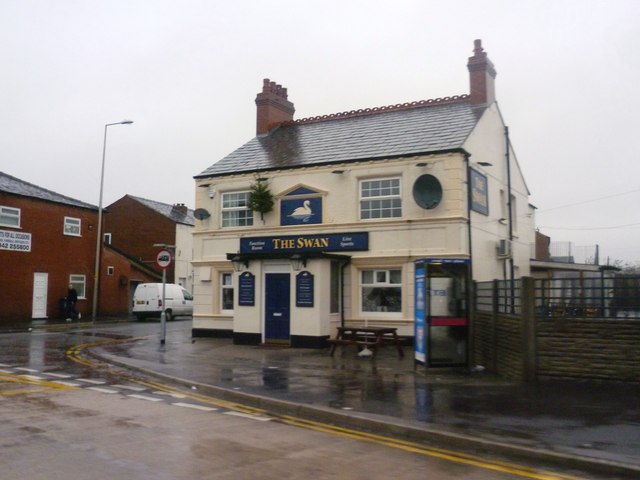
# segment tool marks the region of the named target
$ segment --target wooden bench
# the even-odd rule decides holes
[[[377,354],[379,348],[386,345],[395,345],[401,358],[404,354],[400,340],[397,334],[397,328],[393,327],[337,327],[337,334],[336,338],[327,340],[331,344],[330,355],[333,356],[335,352],[336,346],[355,345],[362,347],[373,347],[373,356]]]

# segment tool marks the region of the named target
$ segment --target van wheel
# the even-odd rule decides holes
[[[166,310],[165,313],[165,320],[167,321],[171,321],[173,318],[172,311],[170,310]]]

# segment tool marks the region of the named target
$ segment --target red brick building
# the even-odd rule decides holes
[[[93,288],[93,275],[96,243],[97,207],[53,192],[0,172],[0,263],[2,271],[0,278],[0,322],[24,321],[33,318],[50,318],[60,316],[59,300],[66,295],[69,283],[73,283],[79,295],[78,310],[85,314],[90,313]]]
[[[191,259],[192,255],[191,232],[195,223],[193,212],[183,204],[171,205],[130,195],[126,195],[106,208],[105,229],[106,242],[117,250],[153,270],[159,276],[162,272],[155,264],[155,256],[159,249],[153,245],[163,244],[176,246],[174,260],[167,270],[167,282],[180,284],[189,290],[191,286]]]
[[[0,172],[0,323],[26,322],[32,319],[49,319],[62,318],[60,300],[65,297],[70,282],[74,285],[78,293],[77,309],[86,317],[91,316],[94,276],[98,207],[54,192]],[[158,277],[154,272],[113,249],[104,249],[101,273],[99,311],[101,315],[123,314],[129,312],[130,290],[133,285],[141,281],[156,281]]]
[[[136,286],[140,283],[161,281],[161,275],[148,265],[142,263],[109,245],[105,245],[102,252],[98,307],[99,316],[125,316],[131,314],[133,296]]]

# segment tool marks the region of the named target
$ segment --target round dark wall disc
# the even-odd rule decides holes
[[[437,178],[429,174],[423,174],[415,182],[413,186],[413,195],[414,199],[419,206],[425,209],[432,209],[438,206],[442,199],[442,187]]]

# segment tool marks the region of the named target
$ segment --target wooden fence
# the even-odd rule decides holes
[[[475,285],[475,309],[472,326],[472,363],[489,369],[508,379],[528,381],[577,380],[608,381],[640,383],[640,319],[633,316],[596,316],[588,309],[572,310],[570,314],[554,315],[547,309],[541,308],[541,298],[544,298],[543,285],[531,278],[524,278],[517,281],[515,285],[505,287],[504,282],[483,282]],[[504,299],[505,295],[513,297],[514,291],[518,297]]]

